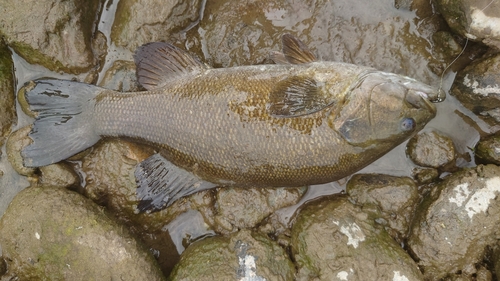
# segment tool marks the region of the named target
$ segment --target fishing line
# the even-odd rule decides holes
[[[443,71],[441,75],[440,84],[438,90],[438,102],[443,101],[445,96],[445,93],[442,87],[443,86],[443,82],[444,76],[446,72],[461,56],[464,52],[467,46],[469,41],[469,37],[466,36],[466,41],[461,51],[457,56]],[[489,7],[492,3],[496,1],[497,0],[492,0],[480,11],[482,12]],[[466,34],[470,34],[472,22],[469,24],[469,28]]]

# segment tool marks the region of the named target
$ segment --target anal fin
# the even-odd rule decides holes
[[[191,173],[174,165],[159,154],[154,154],[137,165],[135,172],[136,181],[138,186],[136,193],[139,200],[138,209],[141,212],[155,212],[169,206],[182,197],[204,190],[211,189],[218,185],[203,180]]]

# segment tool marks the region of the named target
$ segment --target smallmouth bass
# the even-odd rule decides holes
[[[319,61],[303,43],[291,35],[283,35],[283,53],[275,53],[272,58],[278,64],[233,67],[222,69],[211,68],[196,60],[186,52],[168,43],[157,42],[144,45],[135,53],[138,81],[147,91],[122,93],[79,82],[45,79],[28,82],[19,92],[20,102],[27,104],[36,117],[29,136],[33,142],[21,151],[25,166],[38,167],[58,162],[92,146],[103,137],[121,137],[154,146],[159,152],[138,164],[135,172],[140,211],[154,211],[169,205],[181,197],[216,186],[265,187],[291,187],[327,183],[343,178],[365,167],[422,129],[436,114],[435,106],[429,101],[439,98],[437,91],[429,86],[407,77],[379,71],[372,68],[344,63]]]

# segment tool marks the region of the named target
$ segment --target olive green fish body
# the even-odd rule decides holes
[[[138,185],[139,210],[158,210],[183,196],[219,185],[234,186],[301,186],[330,182],[352,174],[369,164],[423,128],[436,115],[436,110],[429,100],[438,96],[436,90],[411,78],[379,71],[372,68],[343,63],[318,61],[302,42],[290,35],[283,35],[283,54],[277,53],[272,56],[277,65],[244,66],[222,69],[209,68],[175,46],[165,43],[151,43],[140,47],[135,56],[138,81],[148,91],[128,93],[115,92],[92,85],[71,81],[45,79],[27,83],[19,92],[19,101],[27,104],[36,117],[30,136],[32,143],[22,150],[24,165],[32,167],[44,166],[63,160],[93,145],[103,137],[123,137],[154,146],[161,155],[155,154],[139,164],[135,172]]]
[[[329,126],[329,121],[337,106],[332,105],[312,114],[291,118],[273,117],[268,112],[271,93],[276,84],[292,76],[323,76],[336,81],[335,99],[341,103],[356,76],[366,69],[349,65],[337,64],[340,73],[323,63],[308,66],[276,65],[238,67],[227,69],[209,69],[205,73],[172,81],[167,87],[147,92],[129,93],[104,92],[97,97],[94,119],[99,134],[103,136],[129,137],[143,141],[162,149],[161,153],[174,164],[185,168],[212,182],[259,186],[298,186],[335,180],[348,175],[353,168],[375,156],[353,158],[352,155],[360,154],[364,150],[348,144]]]

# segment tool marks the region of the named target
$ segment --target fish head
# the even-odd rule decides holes
[[[376,71],[371,71],[359,76],[348,92],[344,103],[336,113],[333,123],[334,128],[349,144],[365,147],[377,144],[381,142],[400,143],[407,139],[420,130],[436,115],[436,108],[429,98],[437,95],[437,90],[427,85],[405,76]]]

